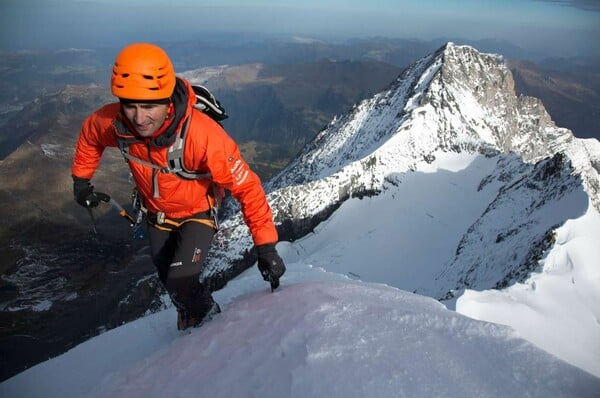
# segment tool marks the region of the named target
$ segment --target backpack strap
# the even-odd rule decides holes
[[[134,156],[129,153],[129,145],[135,143],[143,142],[131,134],[123,122],[119,120],[115,120],[113,124],[117,130],[117,141],[119,149],[121,153],[127,161],[132,161],[157,170],[162,173],[171,173],[176,175],[181,178],[189,180],[200,179],[211,179],[211,173],[194,172],[185,168],[183,160],[183,155],[185,147],[185,136],[188,130],[191,117],[190,115],[184,122],[183,128],[177,131],[174,142],[168,149],[167,156],[167,167],[163,167]]]
[[[121,120],[117,119],[113,123],[113,124],[117,131],[116,138],[117,136],[117,143],[120,151],[126,161],[133,161],[151,168],[156,169],[161,172],[172,172],[167,168],[165,168],[144,160],[131,155],[129,152],[129,145],[134,143],[138,143],[143,142],[131,134],[125,125]]]
[[[167,167],[162,167],[134,156],[129,153],[129,145],[135,143],[140,143],[143,141],[132,135],[122,120],[117,119],[112,123],[117,131],[116,137],[119,149],[127,162],[132,161],[154,169],[164,173],[171,173],[183,179],[190,180],[206,179],[211,181],[212,192],[207,193],[210,205],[210,214],[212,218],[211,225],[215,229],[219,230],[218,217],[218,210],[222,197],[215,184],[212,180],[212,175],[208,172],[199,172],[186,169],[183,158],[185,150],[185,141],[193,113],[193,111],[185,120],[181,129],[176,131],[174,143],[168,148],[167,155]],[[224,109],[212,94],[205,88],[201,86],[193,86],[197,101],[194,108],[206,114],[218,123],[229,117]],[[154,196],[158,197],[157,185],[156,180],[153,184],[155,188]],[[165,213],[160,212],[163,218]],[[155,180],[156,179],[158,175],[154,175]]]
[[[178,131],[177,131],[174,143],[169,147],[167,155],[168,168],[179,177],[189,180],[200,179],[211,179],[211,173],[204,173],[186,169],[183,159],[185,148],[185,141],[192,115],[190,115],[185,121],[183,127]]]

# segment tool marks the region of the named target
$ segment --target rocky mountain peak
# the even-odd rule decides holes
[[[454,151],[513,152],[519,155],[527,162],[535,162],[559,152],[567,152],[576,169],[590,171],[590,161],[583,144],[567,129],[557,127],[539,99],[515,95],[513,76],[500,55],[480,53],[472,47],[449,43],[434,53],[418,61],[404,71],[388,89],[357,105],[347,114],[336,118],[318,135],[290,165],[271,181],[268,187],[270,191],[346,173],[352,175],[352,180],[367,181],[361,189],[366,190],[378,189],[391,168],[398,170],[414,169],[416,162],[430,158],[436,150]],[[599,191],[593,191],[593,180],[598,176],[592,172],[585,179],[596,204]]]
[[[510,195],[523,195],[530,198],[526,208],[515,210],[518,218],[531,213],[531,206],[560,199],[566,193],[582,187],[596,207],[600,209],[599,180],[597,166],[600,154],[594,142],[576,139],[570,131],[556,126],[539,99],[515,95],[513,78],[501,55],[484,54],[471,47],[448,43],[433,53],[417,61],[405,70],[387,89],[356,105],[347,113],[337,117],[311,141],[291,163],[268,183],[266,187],[282,240],[295,240],[312,231],[317,224],[326,219],[348,198],[373,195],[401,184],[402,175],[418,169],[423,163],[432,163],[439,151],[480,153],[488,157],[497,157],[498,172],[488,178],[501,186],[517,186],[521,189],[499,188],[496,200],[474,225],[492,218],[494,203],[511,203]],[[230,243],[224,251],[216,250],[209,271],[222,274],[243,263],[252,243],[239,214],[225,222]],[[531,232],[523,251],[530,254],[508,266],[505,273],[485,283],[490,287],[503,285],[511,272],[515,276],[522,267],[531,270],[540,253],[547,247],[551,230],[563,221],[558,217],[539,231]],[[539,170],[546,170],[547,166],[535,164],[550,158],[549,163],[562,171],[559,175],[566,179],[571,173],[578,176],[568,182],[552,181],[552,186],[561,187],[559,195],[542,188],[546,182],[540,180]],[[522,228],[509,222],[497,231],[495,236],[521,236],[510,231]],[[473,242],[472,231],[465,234],[464,242]],[[455,280],[447,283],[440,291],[453,285]],[[546,178],[555,178],[555,174],[547,173]]]

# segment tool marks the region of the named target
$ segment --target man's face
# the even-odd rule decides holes
[[[145,137],[151,137],[162,125],[168,115],[169,105],[165,104],[139,103],[129,103],[121,105],[125,116],[133,125],[140,136]]]

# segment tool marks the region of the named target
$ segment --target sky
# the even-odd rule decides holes
[[[278,249],[289,269],[274,294],[253,266],[214,294],[224,311],[198,329],[178,333],[175,327],[176,313],[173,306],[99,335],[0,384],[0,397],[198,397],[416,397],[493,397],[516,396],[558,397],[594,397],[600,389],[600,341],[597,322],[591,316],[597,302],[600,256],[597,237],[600,232],[600,216],[594,207],[557,229],[557,243],[545,258],[543,269],[523,282],[502,290],[468,291],[457,301],[457,311],[448,310],[439,301],[395,287],[399,268],[411,266],[416,275],[424,265],[410,260],[425,256],[432,268],[447,254],[445,250],[433,251],[423,235],[437,235],[440,221],[454,225],[464,223],[465,212],[456,211],[459,201],[467,208],[482,206],[473,182],[487,173],[494,161],[478,155],[437,153],[435,163],[424,163],[402,183],[373,198],[349,199],[312,233],[295,242],[279,242]],[[406,214],[420,215],[421,233],[407,234],[406,224],[396,222]],[[421,251],[420,255],[409,252],[400,258],[390,250],[372,250],[374,241],[393,250],[401,242],[401,246]],[[423,198],[433,191],[450,201],[445,213]],[[459,241],[461,231],[447,228],[445,240]],[[452,184],[439,184],[439,174],[455,173]],[[364,229],[352,228],[373,219],[377,220]],[[372,253],[369,263],[364,261],[365,253]],[[394,198],[404,198],[401,207]],[[428,214],[440,216],[436,222]]]
[[[196,1],[188,0],[168,2],[155,0],[40,0],[3,0],[0,4],[0,51],[30,49],[108,46],[120,47],[132,41],[167,41],[207,37],[206,33],[248,33],[300,35],[339,40],[351,37],[380,36],[429,40],[441,37],[455,38],[508,40],[529,50],[541,50],[552,55],[600,54],[600,46],[595,38],[600,37],[600,1],[538,0],[346,0],[315,0],[303,1],[247,0]]]

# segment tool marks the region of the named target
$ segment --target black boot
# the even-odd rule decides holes
[[[221,312],[220,308],[216,302],[214,301],[210,292],[204,285],[199,282],[197,277],[187,278],[168,279],[167,283],[167,288],[172,300],[178,311],[178,320],[177,324],[178,330],[184,330],[190,327],[197,327],[211,318],[216,314]]]
[[[214,300],[211,308],[203,315],[199,317],[190,317],[188,320],[187,326],[196,328],[201,326],[205,323],[209,321],[216,315],[221,312],[220,306]]]
[[[209,321],[217,314],[221,312],[220,306],[214,301],[212,306],[207,313],[200,317],[188,316],[186,312],[182,310],[178,310],[177,326],[178,330],[185,330],[191,327],[196,328],[201,326],[205,323]]]

